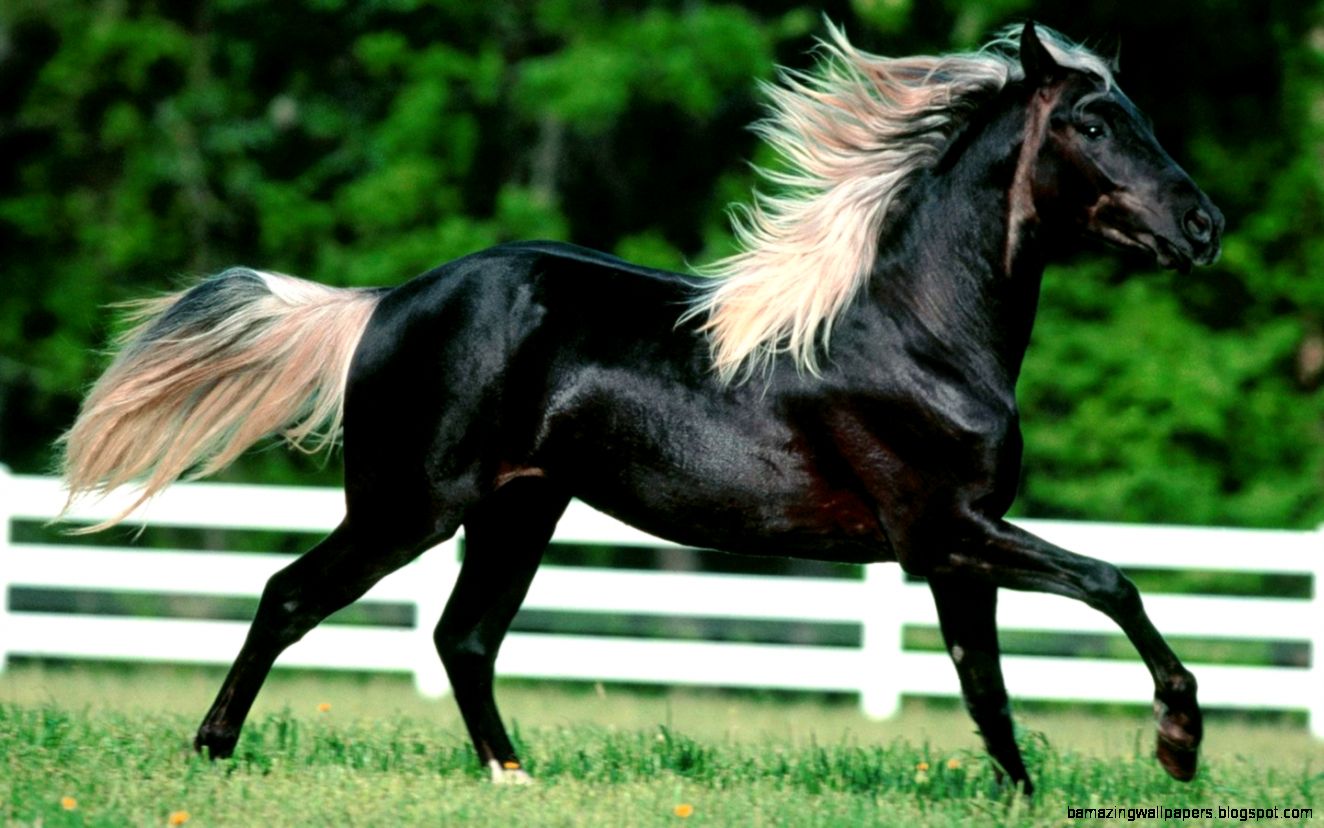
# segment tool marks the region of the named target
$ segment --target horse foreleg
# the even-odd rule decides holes
[[[1147,617],[1137,588],[1113,565],[1064,550],[1004,521],[984,527],[982,539],[952,547],[978,551],[953,553],[931,572],[976,578],[1001,587],[1058,594],[1079,600],[1108,615],[1127,635],[1151,673],[1155,684],[1155,711],[1158,727],[1156,756],[1167,773],[1184,782],[1194,778],[1198,763],[1198,748],[1203,736],[1202,715],[1196,699],[1196,682]]]
[[[448,674],[455,698],[481,764],[490,769],[493,783],[522,783],[531,781],[516,753],[501,719],[493,694],[494,668],[498,650],[526,594],[558,520],[569,500],[544,479],[524,478],[511,481],[474,507],[465,518],[465,552],[460,574],[435,633],[436,646]]]
[[[961,578],[935,577],[928,582],[934,597],[944,641],[959,677],[966,708],[978,727],[987,750],[1010,778],[1027,796],[1033,792],[1033,786],[1014,736],[1010,705],[1001,670],[999,646],[996,625],[996,585]]]

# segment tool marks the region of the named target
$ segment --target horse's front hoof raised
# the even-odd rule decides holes
[[[1156,750],[1156,758],[1167,773],[1175,779],[1185,782],[1194,778],[1198,768],[1198,750],[1202,735],[1201,718],[1198,711],[1192,716],[1165,711],[1159,716]]]
[[[1191,674],[1181,671],[1159,687],[1154,700],[1154,708],[1157,724],[1156,758],[1167,773],[1175,779],[1185,782],[1194,778],[1198,768],[1198,749],[1203,737],[1202,713],[1196,700],[1196,680]]]
[[[1166,740],[1161,734],[1157,740],[1156,756],[1160,764],[1169,775],[1178,780],[1185,782],[1191,781],[1197,773],[1198,765],[1198,747],[1183,747]]]

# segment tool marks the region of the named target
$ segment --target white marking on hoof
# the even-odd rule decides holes
[[[951,655],[955,664],[959,665],[962,661],[965,654],[963,649],[958,645],[956,645],[951,648]]]
[[[528,785],[533,783],[534,779],[525,771],[521,768],[504,766],[501,762],[492,758],[488,763],[492,784],[517,785]]]

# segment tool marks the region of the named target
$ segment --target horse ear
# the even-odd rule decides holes
[[[1109,70],[1115,75],[1120,74],[1120,58],[1122,45],[1120,35],[1113,51],[1113,55],[1108,62]]]
[[[1062,69],[1038,37],[1033,20],[1027,20],[1022,30],[1020,38],[1020,60],[1027,81],[1037,85],[1043,85],[1061,76]]]

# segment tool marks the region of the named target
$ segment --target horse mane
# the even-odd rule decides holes
[[[887,59],[858,49],[829,21],[827,39],[818,41],[822,57],[809,72],[780,68],[777,83],[760,83],[769,100],[769,116],[752,127],[780,156],[782,169],[755,168],[776,194],[754,192],[752,204],[732,207],[731,216],[738,252],[696,271],[710,278],[681,320],[707,317],[701,328],[709,334],[713,367],[724,383],[770,369],[777,354],[788,353],[799,370],[819,374],[819,345],[826,352],[833,324],[868,280],[881,231],[899,195],[920,172],[936,163],[947,143],[977,105],[1024,75],[1019,59],[1019,25],[1006,28],[977,52]],[[1036,28],[1039,38],[1060,65],[1096,74],[1111,86],[1114,77],[1106,59],[1042,26]]]

